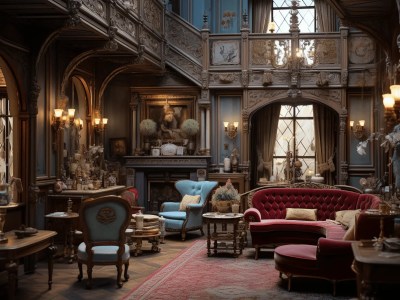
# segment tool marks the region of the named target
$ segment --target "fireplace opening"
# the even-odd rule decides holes
[[[175,188],[175,182],[155,181],[148,181],[148,192],[149,190],[147,202],[148,206],[146,208],[149,213],[155,213],[159,212],[161,207],[162,203],[167,202],[181,202],[181,196],[179,192]]]

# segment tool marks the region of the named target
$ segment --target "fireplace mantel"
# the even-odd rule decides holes
[[[168,191],[162,191],[163,200],[152,199],[155,194],[159,194],[160,191],[150,189],[159,189],[165,186],[168,189],[174,189],[174,183],[178,180],[185,179],[198,180],[198,171],[200,170],[207,174],[208,167],[212,156],[125,156],[125,164],[127,172],[127,186],[132,186],[136,187],[139,193],[138,205],[145,207],[146,211],[155,212],[156,208],[164,201],[177,201],[177,191],[171,191],[170,197]]]

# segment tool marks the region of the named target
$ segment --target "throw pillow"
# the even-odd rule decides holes
[[[360,212],[360,209],[355,209],[357,210],[347,210],[337,211],[335,215],[335,221],[337,221],[347,228],[351,227],[350,226],[350,222],[354,220],[356,214]]]
[[[357,217],[357,215],[361,212],[359,211],[354,214],[352,219],[349,222],[348,228],[343,238],[343,240],[355,240],[355,221]]]
[[[200,195],[184,195],[180,204],[179,210],[181,211],[185,211],[188,204],[195,204],[199,203],[200,199]]]
[[[317,219],[317,209],[312,209],[292,208],[287,208],[286,213],[286,219],[291,220],[301,220],[316,221]]]

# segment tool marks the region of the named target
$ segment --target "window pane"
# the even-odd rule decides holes
[[[299,105],[297,106],[296,107],[296,116],[299,117],[307,117],[312,118],[313,116],[313,106],[311,105]]]
[[[285,117],[292,117],[293,115],[293,107],[289,105],[282,105],[281,107],[280,114],[280,118]]]
[[[298,150],[297,155],[300,156],[315,156],[314,137],[314,124],[313,119],[305,119],[307,120],[298,119],[296,122],[296,149]]]

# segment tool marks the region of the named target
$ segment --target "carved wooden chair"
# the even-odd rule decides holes
[[[127,281],[129,277],[128,272],[130,254],[128,245],[126,245],[126,236],[125,231],[130,223],[131,215],[131,207],[128,201],[124,200],[119,196],[105,196],[97,198],[84,200],[81,205],[80,210],[80,223],[83,234],[83,242],[80,243],[77,250],[77,257],[79,272],[78,279],[80,282],[83,276],[82,268],[82,264],[86,264],[88,278],[86,286],[89,290],[92,286],[92,272],[94,265],[115,265],[117,269],[117,283],[118,287],[122,287],[122,283],[121,278],[123,265],[125,265],[124,276],[124,281]]]

